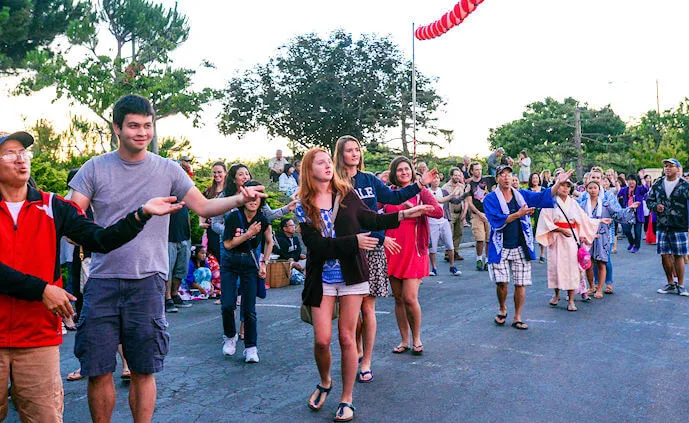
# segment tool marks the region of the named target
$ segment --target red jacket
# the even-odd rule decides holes
[[[61,273],[59,263],[59,240],[65,235],[88,250],[105,253],[117,248],[135,237],[143,228],[143,223],[137,221],[133,212],[106,230],[87,219],[77,205],[54,194],[36,190],[29,187],[27,198],[20,211],[15,225],[4,199],[0,199],[0,348],[28,348],[58,345],[62,342],[61,319],[50,312],[40,301],[46,284],[62,286]]]

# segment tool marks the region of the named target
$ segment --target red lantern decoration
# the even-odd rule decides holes
[[[422,33],[424,34],[426,40],[427,39],[432,39],[433,37],[430,26],[428,25],[427,25],[422,28],[424,28]]]
[[[455,26],[455,25],[454,21],[450,18],[450,14],[449,12],[445,14],[444,14],[441,19],[441,25],[448,30]]]
[[[417,27],[414,33],[415,37],[415,38],[420,40],[423,39],[420,34],[420,29],[421,31],[422,27]]]
[[[434,24],[436,28],[438,35],[441,35],[443,34],[448,31],[444,28],[442,26],[440,22],[441,21],[435,21]]]
[[[462,0],[460,1],[461,5],[461,8],[465,11],[467,15],[474,11],[476,8],[476,4],[472,3],[472,1],[470,0]]]
[[[462,7],[461,2],[459,2],[454,6],[453,11],[456,17],[461,21],[463,21],[468,15],[468,14]]]
[[[477,6],[481,4],[484,0],[471,0],[472,3]]]
[[[433,24],[430,24],[426,26],[426,33],[428,37],[428,39],[431,39],[437,37],[438,34],[435,33],[435,28],[434,30]]]
[[[463,20],[456,16],[454,9],[448,13],[450,21],[452,21],[454,26],[459,25]]]

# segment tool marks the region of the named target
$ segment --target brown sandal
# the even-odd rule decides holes
[[[606,287],[604,293],[608,295],[610,295],[614,294],[612,287]]]

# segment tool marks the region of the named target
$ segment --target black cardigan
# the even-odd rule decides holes
[[[373,231],[399,227],[398,213],[380,214],[370,210],[352,190],[341,201],[337,215],[334,222],[336,238],[328,238],[322,236],[320,229],[307,222],[300,223],[302,237],[307,249],[306,278],[302,295],[303,304],[319,307],[322,297],[322,272],[325,261],[331,259],[339,259],[344,280],[347,286],[365,282],[369,280],[369,269],[366,257],[358,246],[357,235],[362,232],[362,228]]]

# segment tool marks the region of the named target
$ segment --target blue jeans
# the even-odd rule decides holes
[[[606,263],[606,278],[605,283],[608,285],[612,285],[613,281],[612,282],[613,276],[613,267],[611,258],[611,254],[609,253],[608,257],[608,261]],[[597,269],[594,268],[594,284],[598,284],[598,273]]]
[[[244,340],[245,348],[255,347],[257,343],[257,327],[256,302],[258,271],[253,258],[247,253],[236,253],[228,252],[222,255],[220,272],[221,280],[221,309],[224,335],[231,338],[237,334],[234,316],[236,305],[237,295],[236,282],[239,278],[239,288],[242,298],[240,314],[244,322]]]
[[[641,236],[643,227],[643,223],[636,222],[636,223],[630,225],[628,224],[623,224],[623,230],[629,242],[633,247],[640,248],[641,242]]]

